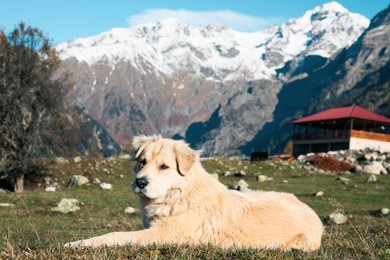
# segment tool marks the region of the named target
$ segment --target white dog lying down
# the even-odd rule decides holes
[[[134,138],[133,145],[137,150],[135,158],[138,162],[136,168],[136,174],[132,186],[133,191],[139,195],[142,209],[144,230],[131,232],[114,232],[84,240],[72,242],[65,245],[73,247],[82,246],[98,247],[104,245],[112,246],[117,245],[135,244],[146,245],[154,242],[164,244],[170,243],[177,244],[212,244],[224,247],[232,247],[298,249],[308,251],[316,250],[320,247],[323,228],[321,221],[314,211],[291,194],[274,192],[256,192],[242,193],[237,191],[229,190],[204,170],[199,161],[199,152],[192,150],[182,141],[176,141],[155,136],[139,136]]]

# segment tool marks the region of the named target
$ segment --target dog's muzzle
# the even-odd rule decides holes
[[[136,178],[135,181],[136,186],[140,189],[142,189],[146,187],[149,183],[149,182],[146,178],[142,177],[143,178]]]

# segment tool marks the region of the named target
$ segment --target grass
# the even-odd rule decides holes
[[[365,183],[367,176],[355,174],[343,176],[351,179],[348,184],[336,179],[338,175],[331,175],[308,173],[296,164],[261,162],[251,165],[247,162],[226,159],[202,161],[209,173],[219,173],[220,182],[232,187],[240,178],[245,179],[253,190],[272,190],[293,193],[313,208],[322,218],[335,211],[340,211],[350,216],[349,221],[343,225],[327,224],[321,249],[313,253],[305,253],[298,251],[285,252],[277,250],[251,249],[239,250],[223,250],[212,245],[195,246],[161,245],[151,245],[147,247],[132,246],[92,249],[69,249],[61,246],[67,242],[115,231],[137,230],[142,228],[139,211],[131,215],[123,214],[124,209],[129,206],[139,209],[138,199],[130,190],[130,184],[133,177],[133,163],[117,159],[96,161],[84,159],[80,164],[48,165],[46,175],[51,177],[51,182],[58,182],[61,186],[55,193],[44,192],[44,187],[31,186],[24,194],[0,193],[0,203],[13,203],[15,207],[0,207],[0,259],[95,259],[120,259],[124,258],[151,259],[160,258],[199,259],[311,259],[315,258],[324,259],[390,259],[390,224],[389,217],[380,217],[370,214],[374,211],[384,207],[390,207],[390,176],[379,176],[376,183]],[[87,176],[91,181],[96,177],[113,185],[113,190],[101,190],[97,184],[91,184],[86,186],[66,188],[65,184],[73,174],[81,174]],[[81,211],[65,214],[50,211],[49,210],[63,198],[77,198],[81,203]],[[256,182],[257,174],[264,174],[274,179],[272,181]],[[242,169],[248,174],[244,177],[235,177],[234,173]],[[324,192],[324,197],[314,197],[313,194],[320,190]],[[230,170],[232,175],[224,177],[223,172]]]

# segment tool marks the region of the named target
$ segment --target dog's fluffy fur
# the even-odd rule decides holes
[[[182,141],[176,141],[155,136],[141,136],[133,138],[133,146],[137,149],[136,156],[137,162],[135,179],[143,178],[149,182],[145,187],[138,187],[135,180],[132,185],[133,191],[139,195],[142,209],[144,230],[131,232],[117,232],[69,243],[65,246],[91,246],[137,244],[144,245],[152,243],[197,244],[213,244],[224,247],[232,247],[298,249],[306,251],[316,250],[320,247],[323,228],[321,221],[314,211],[291,194],[275,192],[256,192],[242,193],[237,191],[229,190],[204,170],[199,161],[199,152],[192,150]]]

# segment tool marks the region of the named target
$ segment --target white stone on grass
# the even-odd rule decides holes
[[[390,209],[388,208],[383,208],[380,210],[380,214],[384,216],[388,215],[390,213]]]
[[[54,186],[48,186],[45,188],[45,192],[55,192],[56,191],[56,187]]]
[[[373,174],[378,175],[383,174],[387,174],[387,171],[380,162],[374,161],[369,164],[370,165],[365,165],[363,168],[363,172],[364,172],[368,174]]]
[[[223,176],[226,177],[231,175],[231,172],[229,171],[227,171],[223,173]]]
[[[0,207],[14,207],[15,205],[11,203],[0,203]]]
[[[258,175],[257,177],[257,181],[260,182],[270,181],[274,179],[272,178],[271,178],[265,175]]]
[[[80,163],[82,160],[80,156],[76,156],[78,157],[74,157],[73,160],[74,163]]]
[[[106,190],[111,190],[112,189],[112,185],[108,183],[101,183],[100,186],[101,189]]]
[[[132,207],[126,207],[124,211],[125,214],[131,214],[136,212],[136,209]]]
[[[348,219],[349,218],[341,213],[335,212],[329,215],[329,219],[335,224],[343,224],[347,222]]]
[[[81,186],[86,184],[90,182],[89,181],[87,177],[80,175],[73,175],[69,181],[67,186],[69,187],[76,186]]]
[[[345,182],[350,182],[350,179],[345,177],[337,177],[337,181],[338,180]]]
[[[79,203],[77,199],[71,199],[63,198],[58,204],[57,206],[52,208],[51,211],[65,213],[74,212],[80,210],[80,209],[78,206]]]
[[[372,175],[369,175],[366,181],[366,183],[368,183],[377,182],[377,178],[376,175],[370,174]]]
[[[245,180],[241,179],[237,182],[237,184],[233,186],[233,188],[239,191],[244,192],[248,192],[252,190],[249,189],[249,185]]]
[[[69,160],[63,157],[57,157],[55,160],[57,164],[69,164],[70,163]]]
[[[235,175],[237,177],[241,177],[246,176],[246,172],[242,170],[238,171]]]

